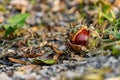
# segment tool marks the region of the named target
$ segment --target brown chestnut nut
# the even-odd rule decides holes
[[[67,39],[67,44],[69,48],[73,50],[78,52],[83,51],[88,52],[90,48],[92,48],[96,46],[98,41],[98,39],[94,39],[94,37],[95,37],[99,34],[96,35],[97,32],[93,29],[88,28],[86,25],[82,25],[78,27],[77,25],[78,30],[77,28],[76,30],[76,27],[73,28],[77,31],[72,32],[72,30],[69,34],[69,39]]]
[[[88,42],[90,31],[86,29],[88,28],[85,26],[83,27],[77,31],[77,32],[73,37],[71,42],[74,44],[78,45],[82,45],[86,46]]]

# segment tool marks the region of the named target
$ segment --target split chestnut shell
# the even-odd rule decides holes
[[[90,32],[87,27],[88,26],[83,25],[79,28],[81,29],[79,29],[73,34],[74,33],[70,33],[69,37],[70,35],[70,39],[67,39],[67,43],[68,47],[72,49],[73,50],[78,51],[82,51],[80,50],[85,51],[89,51],[87,50],[89,38],[90,34]]]

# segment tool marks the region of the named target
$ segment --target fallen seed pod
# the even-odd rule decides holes
[[[89,28],[85,25],[80,25],[82,26],[73,27],[73,30],[70,31],[68,35],[67,44],[69,48],[73,50],[78,52],[83,51],[87,52],[90,50],[88,49],[95,48],[98,44],[98,40],[99,42],[98,38],[98,34],[94,29],[90,28]]]
[[[76,34],[75,32],[75,34],[71,40],[73,41],[70,41],[74,44],[78,45],[82,45],[86,46],[88,42],[90,32],[89,34],[90,31],[86,28],[88,27],[84,26],[78,30]]]

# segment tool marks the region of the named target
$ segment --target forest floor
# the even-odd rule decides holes
[[[120,0],[104,0],[106,1],[100,0],[55,0],[0,0],[0,24],[1,22],[0,29],[0,80],[120,80],[120,41],[120,21],[119,17],[120,9]],[[82,32],[83,29],[87,29],[85,27],[81,28],[83,25],[87,26],[88,31],[90,31],[89,42],[87,39],[87,47],[83,41],[80,45],[72,43],[70,39],[77,35],[71,37],[72,31],[77,30],[76,32]],[[92,34],[92,28],[95,33]],[[70,43],[67,41],[70,40]],[[73,40],[74,43],[74,39]]]

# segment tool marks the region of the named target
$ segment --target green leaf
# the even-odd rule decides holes
[[[25,13],[23,14],[19,14],[11,18],[9,18],[7,22],[10,24],[6,24],[2,26],[5,28],[5,32],[4,37],[6,37],[10,34],[16,32],[14,31],[20,28],[24,26],[22,25],[24,25],[27,18],[30,14],[29,13]]]
[[[18,25],[11,26],[6,25],[5,28],[6,29],[5,32],[4,37],[6,37],[17,29],[17,27],[16,26]]]
[[[34,61],[33,62],[37,64],[41,64],[42,66],[42,64],[51,65],[57,63],[57,61],[52,59],[46,60],[36,58],[32,60]]]
[[[19,14],[13,17],[8,19],[8,23],[13,24],[21,24],[25,23],[26,18],[30,15],[29,13],[25,13],[23,14]]]

